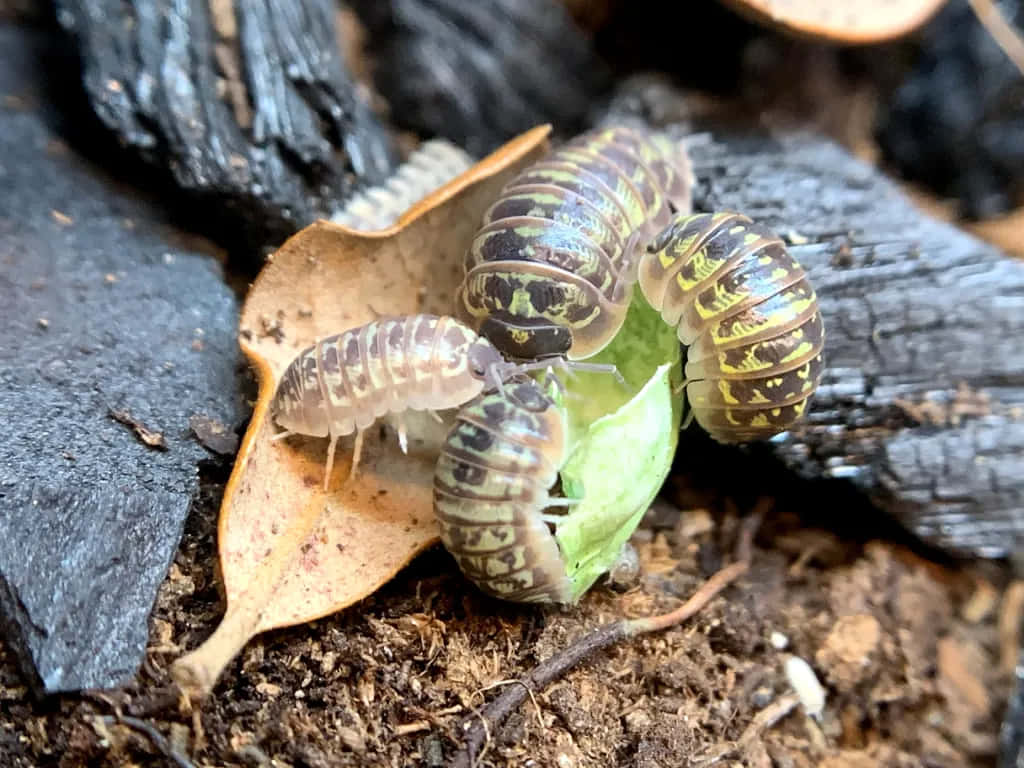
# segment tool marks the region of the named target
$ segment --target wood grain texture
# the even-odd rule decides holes
[[[367,30],[368,52],[374,63],[374,85],[388,102],[395,123],[425,135],[446,137],[478,156],[540,123],[552,122],[561,130],[573,131],[608,81],[607,71],[590,42],[557,0],[353,0],[352,4]]]
[[[175,184],[193,198],[199,196],[214,208],[209,225],[230,246],[241,250],[241,239],[256,245],[279,241],[318,217],[326,217],[362,183],[381,183],[394,165],[395,153],[388,135],[363,100],[342,59],[335,26],[336,9],[330,0],[293,0],[289,3],[191,0],[121,2],[117,0],[59,0],[58,17],[81,55],[83,86],[99,120],[125,145],[171,176]]]

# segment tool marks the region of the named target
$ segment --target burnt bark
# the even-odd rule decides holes
[[[810,133],[770,135],[723,127],[692,148],[698,182],[694,203],[697,210],[738,210],[775,229],[786,239],[814,282],[825,320],[827,370],[804,425],[772,442],[772,452],[802,477],[830,481],[825,496],[848,496],[851,485],[926,541],[954,552],[995,557],[1010,554],[1024,545],[1024,350],[1024,264],[960,230],[921,213],[883,174],[829,141]],[[604,116],[640,115],[656,123],[659,115],[685,115],[680,94],[649,83],[627,86]],[[676,122],[668,128],[682,134],[696,127]]]
[[[145,653],[148,616],[175,552],[190,508],[200,489],[200,465],[217,460],[194,436],[190,424],[198,419],[217,423],[227,435],[234,435],[246,413],[237,338],[238,305],[215,255],[169,223],[160,201],[147,199],[73,152],[55,130],[43,92],[52,85],[46,65],[56,41],[53,36],[0,22],[0,114],[0,327],[0,424],[0,637],[17,657],[34,692],[43,693],[118,686],[132,678]]]
[[[342,61],[335,21],[336,8],[331,0],[297,0],[285,4],[261,0],[173,0],[167,3],[156,0],[57,0],[58,21],[68,30],[80,54],[83,84],[97,116],[122,142],[157,167],[164,169],[183,191],[215,206],[209,214],[215,234],[229,246],[274,243],[316,218],[329,216],[361,183],[380,183],[392,168],[395,157],[389,136],[357,93],[357,85]]]
[[[828,369],[805,425],[776,444],[777,455],[806,476],[849,479],[923,538],[944,547],[987,555],[1003,555],[1024,543],[1024,427],[1024,351],[1018,343],[1024,334],[1024,265],[951,226],[922,215],[889,181],[833,144],[813,135],[793,135],[779,138],[721,136],[697,154],[702,184],[696,200],[701,209],[738,209],[788,236],[818,291],[827,329]]]
[[[587,39],[558,0],[356,0],[352,3],[368,30],[375,85],[390,104],[394,122],[427,135],[448,138],[476,155],[483,155],[519,133],[547,121],[570,132],[576,128],[597,95],[608,85],[608,73]]]

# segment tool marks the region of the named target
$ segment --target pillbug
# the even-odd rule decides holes
[[[571,504],[575,501],[550,495],[566,458],[567,430],[564,413],[532,378],[518,377],[506,383],[503,391],[482,395],[462,408],[443,446],[436,468],[433,491],[435,512],[444,546],[454,555],[463,573],[489,595],[518,602],[569,602],[573,590],[556,540],[548,525],[558,517],[544,512],[547,507]]]
[[[391,227],[416,203],[473,166],[474,159],[457,146],[443,139],[432,139],[421,144],[385,183],[364,190],[351,198],[342,209],[331,217],[332,221],[352,229],[366,231],[379,231]]]
[[[458,407],[490,387],[501,387],[502,375],[509,375],[512,368],[489,341],[452,317],[421,314],[395,318],[383,318],[323,339],[298,354],[283,373],[272,404],[273,419],[285,430],[273,439],[295,434],[329,438],[324,485],[326,490],[338,438],[357,432],[350,477],[354,475],[360,459],[364,431],[388,411],[400,414],[407,409],[432,411]],[[403,453],[406,449],[405,427],[399,421],[399,438]]]
[[[687,349],[684,383],[693,418],[717,441],[731,443],[767,438],[790,427],[802,416],[823,372],[824,326],[817,299],[802,267],[788,252],[782,240],[766,228],[739,214],[725,212],[680,216],[652,241],[640,263],[639,282],[643,295],[669,325],[677,328],[678,338]]]
[[[623,324],[636,280],[644,297],[676,331],[687,349],[686,388],[692,416],[721,443],[767,438],[800,420],[822,374],[824,332],[817,300],[802,268],[775,235],[744,217],[732,213],[690,215],[692,176],[684,146],[672,144],[665,136],[612,126],[581,135],[513,179],[489,211],[466,257],[466,275],[457,297],[460,313],[510,359],[562,357],[576,362],[595,355],[609,343]]]
[[[623,323],[632,297],[639,246],[666,226],[674,210],[689,211],[692,179],[686,152],[660,136],[621,126],[595,129],[565,144],[547,158],[527,168],[503,190],[501,198],[485,213],[483,226],[472,242],[465,259],[466,275],[457,297],[460,314],[510,358],[522,360],[558,357],[576,361],[593,356],[609,343]]]

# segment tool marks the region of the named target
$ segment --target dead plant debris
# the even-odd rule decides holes
[[[112,419],[131,428],[138,439],[147,446],[160,450],[167,450],[167,445],[164,436],[161,432],[151,429],[137,419],[128,410],[111,408],[108,413]]]
[[[221,455],[234,455],[238,449],[239,439],[237,434],[226,425],[215,419],[202,415],[197,414],[190,417],[189,423],[192,431],[198,441],[206,448],[214,453]]]

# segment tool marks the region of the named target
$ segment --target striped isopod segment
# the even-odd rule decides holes
[[[331,472],[336,441],[341,437],[356,432],[357,436],[350,476],[356,472],[361,452],[363,432],[385,413],[400,413],[408,409],[439,410],[457,407],[477,396],[487,386],[494,384],[507,369],[497,348],[466,325],[451,317],[421,314],[395,318],[383,318],[321,340],[298,354],[283,373],[272,404],[273,419],[286,431],[279,436],[294,434],[330,438],[324,483],[325,489]],[[403,450],[407,449],[404,425],[398,429]]]
[[[696,421],[717,441],[730,443],[764,439],[789,428],[802,417],[822,375],[825,332],[817,298],[801,265],[790,255],[781,239],[764,227],[735,212],[679,216],[650,245],[639,266],[639,284],[646,299],[677,332],[687,351],[685,375],[687,397]]]
[[[564,414],[531,378],[517,377],[505,384],[504,391],[484,394],[461,409],[438,458],[434,482],[434,505],[443,543],[456,559],[463,573],[489,595],[518,602],[569,602],[573,590],[556,540],[547,523],[554,517],[543,512],[548,507],[571,502],[549,494],[566,459],[567,433]]]
[[[622,126],[595,129],[563,145],[544,160],[527,168],[504,189],[501,197],[489,210],[465,257],[466,277],[456,297],[460,315],[510,358],[524,360],[560,356],[577,361],[593,356],[609,343],[623,323],[632,297],[637,258],[643,244],[667,224],[674,210],[689,212],[692,177],[685,150],[660,136]]]

